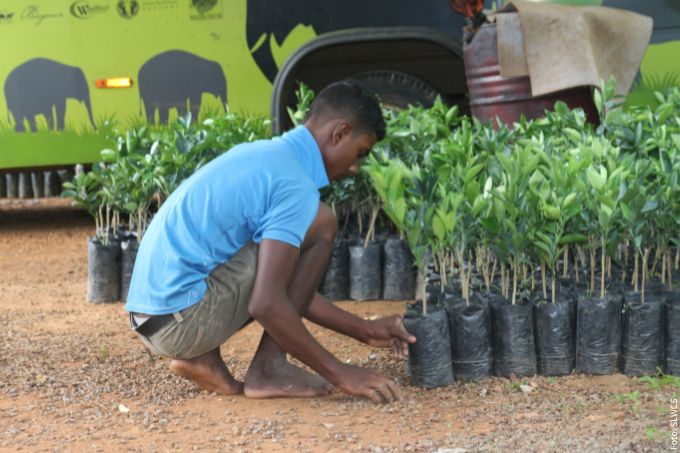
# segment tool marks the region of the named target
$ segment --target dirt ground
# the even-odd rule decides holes
[[[163,452],[167,451],[244,452],[272,451],[311,452],[395,452],[560,451],[666,451],[670,449],[670,400],[680,394],[680,389],[673,385],[660,386],[620,375],[593,377],[574,375],[562,378],[489,379],[473,383],[458,383],[443,389],[425,390],[409,386],[402,361],[392,358],[386,350],[374,350],[332,332],[309,325],[315,337],[342,360],[379,369],[403,385],[404,401],[384,406],[340,394],[317,399],[250,400],[244,397],[224,397],[199,391],[170,372],[167,359],[152,357],[128,327],[122,303],[94,305],[86,301],[86,238],[93,233],[93,224],[84,213],[71,209],[63,199],[32,201],[0,200],[0,451],[108,451]],[[255,322],[222,346],[222,355],[237,379],[243,377],[262,330]],[[342,302],[341,307],[366,317],[404,312],[404,302]]]

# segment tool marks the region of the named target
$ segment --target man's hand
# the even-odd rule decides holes
[[[398,357],[403,358],[408,356],[408,344],[416,343],[416,338],[405,330],[402,317],[398,315],[393,315],[386,317],[377,319],[372,321],[368,321],[369,325],[365,343],[371,346],[385,348],[391,348]]]
[[[391,380],[370,369],[362,368],[349,365],[344,365],[338,378],[333,384],[340,390],[351,395],[365,397],[371,399],[375,404],[386,403],[390,403],[401,400],[401,393],[398,384]]]

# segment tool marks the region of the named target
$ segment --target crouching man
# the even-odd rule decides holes
[[[202,388],[224,394],[244,394],[252,398],[321,396],[337,389],[348,394],[366,397],[377,403],[398,400],[401,394],[397,383],[371,370],[342,363],[315,340],[303,323],[301,317],[375,347],[392,347],[399,356],[408,354],[408,344],[417,340],[405,330],[400,316],[393,316],[369,321],[338,308],[316,292],[328,263],[338,226],[332,211],[319,200],[319,189],[336,180],[357,173],[359,161],[386,132],[379,104],[354,80],[334,83],[319,93],[304,124],[278,138],[239,145],[198,170],[169,197],[153,219],[140,244],[125,310],[129,312],[131,325],[151,352],[173,358],[169,368]],[[261,324],[265,331],[242,384],[233,378],[220,355],[220,346],[252,318]],[[287,353],[299,359],[318,374],[309,373],[287,362]]]

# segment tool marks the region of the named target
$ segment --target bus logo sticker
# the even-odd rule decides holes
[[[120,16],[127,19],[130,19],[137,15],[139,11],[139,4],[137,0],[120,0],[117,5],[117,10]]]
[[[35,4],[27,6],[22,12],[21,15],[21,19],[28,21],[34,21],[36,26],[39,26],[44,20],[51,19],[61,18],[64,16],[64,12],[53,13],[43,13],[38,5]]]
[[[94,5],[89,3],[85,1],[76,1],[71,4],[70,10],[71,15],[79,19],[89,19],[92,15],[108,11],[109,7],[108,5]]]
[[[179,0],[143,0],[140,5],[144,7],[145,11],[154,10],[166,10],[176,8],[179,6],[178,3]]]
[[[14,12],[10,12],[5,10],[0,10],[0,25],[7,24],[11,23],[13,18],[15,14]]]
[[[222,17],[222,4],[221,0],[191,0],[190,9],[190,20],[218,19]]]

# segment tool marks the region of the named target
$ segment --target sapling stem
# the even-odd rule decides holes
[[[469,301],[469,290],[472,273],[469,269],[466,271],[465,280],[465,293],[466,305]]]
[[[680,270],[680,247],[678,247],[677,251],[676,249],[675,260],[675,271]]]
[[[440,279],[440,293],[444,293],[445,291],[447,280],[446,263],[447,259],[447,255],[445,252],[437,253],[437,259],[439,263]]]
[[[373,206],[372,209],[369,226],[364,242],[364,248],[367,247],[369,242],[374,239],[374,229],[377,218],[380,211],[380,205],[378,204],[377,206]]]
[[[544,300],[547,300],[546,276],[545,266],[545,262],[541,262],[541,267],[540,265],[541,273],[542,287]],[[553,279],[554,281],[554,277],[553,275]]]
[[[141,240],[143,223],[143,208],[141,205],[137,210],[137,236],[138,240]]]
[[[489,285],[487,285],[487,293],[490,293],[490,283],[493,282],[497,265],[497,260],[495,256],[494,257],[491,272],[490,274]]]
[[[363,218],[362,214],[358,209],[357,212],[357,218],[359,233],[361,236],[363,233]]]
[[[642,280],[641,297],[641,301],[643,305],[645,302],[645,289],[647,274],[647,266],[649,251],[651,251],[647,248],[645,248],[644,251],[642,263]]]
[[[634,269],[631,281],[631,285],[635,286],[634,287],[634,292],[638,292],[639,288],[638,287],[638,255],[637,250],[634,255]]]
[[[612,269],[612,258],[608,256],[606,257],[607,269],[607,278],[611,279]]]
[[[552,274],[551,283],[551,293],[552,303],[555,304],[556,300],[556,279],[554,273]]]
[[[662,261],[661,280],[661,284],[664,285],[666,284],[666,264],[667,262],[665,252],[663,255]]]
[[[580,282],[579,274],[578,259],[578,257],[576,253],[575,252],[574,257],[574,270],[576,284]]]
[[[448,264],[447,262],[448,270],[449,274],[453,280],[455,277],[455,264],[454,253],[452,250],[448,255]]]
[[[586,262],[586,258],[585,253],[582,246],[577,246],[576,249],[578,253],[578,258],[580,259],[581,267],[581,268],[585,268],[587,264]]]
[[[468,296],[466,288],[467,280],[466,276],[465,263],[462,251],[460,247],[456,247],[456,256],[458,261],[459,269],[459,274],[461,285],[461,296],[465,301],[467,306],[469,303]]]
[[[485,250],[482,247],[478,248],[477,262],[479,263],[480,259],[479,256],[483,254],[483,260],[481,264],[481,271],[487,291],[490,285],[489,278],[489,263],[488,256]],[[480,268],[478,265],[478,273]]]
[[[625,243],[623,244],[619,244],[618,248],[621,255],[622,253],[623,257],[623,258],[620,257],[619,260],[623,259],[623,265],[621,266],[620,273],[620,283],[622,284],[625,282],[627,274],[627,269],[628,265],[627,260],[628,257]]]
[[[421,311],[423,316],[427,316],[427,266],[422,263],[418,266],[420,274],[424,277],[421,279],[421,287],[422,307]]]
[[[518,276],[519,267],[516,262],[513,266],[513,282],[512,301],[512,305],[515,305],[516,299],[517,275]]]
[[[601,238],[601,275],[600,282],[601,280],[600,287],[600,299],[604,301],[605,295],[605,286],[606,264],[606,257],[605,253],[606,249],[606,238],[604,234]],[[591,274],[592,276],[592,269]]]
[[[668,288],[671,292],[673,289],[672,268],[672,262],[671,253],[672,252],[668,251],[666,252],[668,265],[667,264],[668,280]]]
[[[652,265],[651,272],[648,274],[653,278],[656,273],[656,268],[658,263],[659,255],[659,248],[656,248],[655,250],[654,257]]]
[[[564,251],[563,262],[562,277],[566,279],[567,277],[568,279],[569,256],[569,248],[570,247],[566,246]]]
[[[590,248],[589,252],[590,258],[590,290],[593,294],[595,290],[594,287],[595,282],[594,281],[596,257],[596,246],[594,236],[589,236]]]
[[[111,210],[109,204],[107,204],[106,207],[106,228],[105,233],[107,240],[107,244],[108,246],[108,242],[111,225]]]

